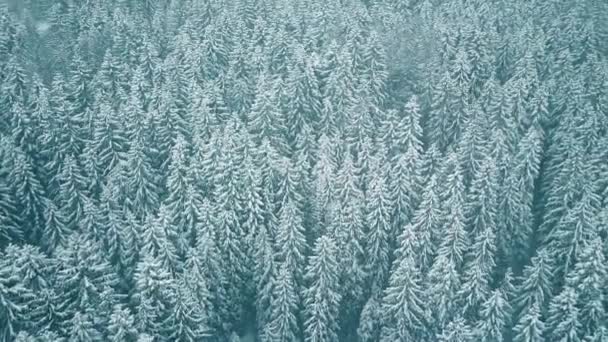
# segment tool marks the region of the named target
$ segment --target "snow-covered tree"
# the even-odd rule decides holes
[[[337,247],[335,241],[329,236],[322,236],[317,241],[313,250],[313,254],[310,259],[305,278],[308,284],[308,288],[304,292],[305,299],[304,303],[306,319],[304,323],[305,328],[304,333],[307,342],[316,342],[333,341],[337,340],[339,327],[339,319],[338,315],[341,298],[340,293],[340,285],[338,277]]]

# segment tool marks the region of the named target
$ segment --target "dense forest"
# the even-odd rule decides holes
[[[343,342],[608,342],[608,1],[600,0],[7,0],[0,2],[0,341],[39,342],[286,341]]]

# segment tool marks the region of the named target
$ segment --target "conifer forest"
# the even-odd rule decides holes
[[[0,342],[608,342],[608,0],[0,0]]]

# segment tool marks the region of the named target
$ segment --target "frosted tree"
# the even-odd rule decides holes
[[[304,310],[306,318],[304,325],[304,333],[306,341],[313,342],[333,341],[337,340],[339,327],[338,324],[338,316],[340,303],[341,299],[339,286],[340,286],[338,277],[337,248],[335,241],[329,236],[322,236],[316,242],[313,252],[306,270],[305,278],[308,284],[308,288],[304,292]]]
[[[332,144],[336,141],[326,134],[321,134],[319,138],[317,150],[317,160],[313,167],[311,176],[313,183],[313,193],[316,197],[313,208],[318,222],[326,222],[327,217],[324,214],[332,194],[332,182],[334,173],[336,172],[338,167],[335,152],[336,148]]]
[[[380,294],[372,294],[372,295],[365,304],[361,313],[359,325],[357,329],[357,335],[360,340],[366,342],[376,341],[380,339],[382,316],[382,308]]]
[[[327,229],[332,232],[338,247],[338,258],[340,266],[340,280],[343,285],[342,289],[343,305],[342,304],[343,329],[350,329],[351,325],[355,324],[358,313],[364,303],[362,299],[366,277],[363,243],[365,237],[364,222],[364,197],[359,184],[360,178],[354,165],[351,153],[346,152],[342,165],[337,171],[336,175],[331,179],[333,192],[332,200],[325,209],[328,222]]]
[[[228,315],[227,311],[231,309],[230,304],[226,302],[226,291],[225,287],[228,280],[225,274],[226,270],[222,268],[222,256],[215,241],[215,235],[209,230],[204,230],[195,246],[197,259],[205,267],[201,267],[202,275],[205,279],[210,295],[210,307],[213,308],[213,313],[209,308],[205,309],[208,315],[209,323],[213,333],[223,332],[221,322]],[[195,295],[200,295],[200,291],[195,291]],[[201,287],[200,283],[196,286]]]
[[[513,340],[517,342],[541,342],[545,341],[544,337],[545,327],[545,323],[541,319],[540,309],[538,303],[535,303],[524,311],[513,330],[514,334]]]
[[[72,234],[66,244],[66,247],[58,249],[57,257],[59,264],[55,283],[61,310],[70,320],[77,313],[89,315],[94,314],[97,320],[103,319],[104,323],[112,313],[102,310],[102,306],[109,304],[109,311],[117,299],[117,294],[113,290],[118,283],[118,278],[110,263],[105,259],[101,249],[97,242],[93,241],[82,234]],[[87,322],[85,318],[81,317],[82,322]]]
[[[463,286],[458,295],[462,298],[464,305],[463,312],[472,312],[474,317],[479,310],[480,305],[487,300],[490,294],[490,286],[495,269],[496,237],[492,228],[488,227],[477,235],[474,239],[468,259],[464,266],[463,282]]]
[[[486,342],[493,341],[501,342],[505,340],[508,335],[506,329],[506,328],[510,322],[510,315],[512,312],[508,298],[502,289],[494,289],[489,295],[487,299],[480,308],[479,317],[480,318],[476,326],[476,330],[480,341]]]
[[[40,290],[35,292],[35,295],[28,309],[27,319],[29,324],[37,329],[41,327],[51,331],[58,331],[66,317],[66,312],[61,308],[57,291],[51,287],[49,288]]]
[[[436,175],[432,175],[424,189],[421,202],[419,208],[413,216],[411,224],[418,237],[418,249],[415,257],[419,264],[421,269],[425,271],[429,269],[431,265],[437,249],[440,236],[440,228],[444,217],[444,213],[439,196],[437,193],[437,179]]]
[[[449,144],[453,142],[455,138],[455,121],[453,117],[457,109],[456,85],[447,71],[436,84],[432,92],[432,102],[431,111],[433,119],[430,123],[430,130],[431,138],[441,151],[445,150]]]
[[[113,310],[112,314],[110,317],[108,328],[108,336],[109,340],[113,342],[124,341],[135,341],[137,333],[133,316],[128,308],[124,308],[120,305],[116,305]]]
[[[367,241],[366,249],[367,271],[369,275],[373,291],[377,291],[384,287],[385,283],[388,279],[389,266],[389,250],[391,226],[390,211],[390,203],[387,179],[387,173],[383,166],[385,161],[384,156],[380,155],[375,157],[374,164],[371,168],[372,176],[366,200],[366,223],[367,233],[365,238]]]
[[[249,154],[245,157],[244,163],[243,178],[244,187],[242,199],[243,207],[243,218],[242,233],[246,241],[245,246],[246,261],[248,262],[246,277],[249,279],[254,279],[255,249],[256,240],[260,230],[266,231],[266,215],[269,211],[268,204],[264,198],[264,190],[260,171],[255,166],[253,159],[254,157]],[[252,283],[248,290],[251,295],[255,294],[255,285]],[[248,151],[245,153],[252,153]]]
[[[544,138],[542,127],[536,122],[528,131],[519,144],[513,162],[516,172],[510,172],[506,180],[501,194],[498,199],[498,218],[497,222],[499,241],[499,249],[508,254],[515,251],[514,260],[524,260],[529,253],[531,235],[533,231],[533,190],[540,171],[541,153],[543,152],[542,145]]]
[[[443,342],[465,342],[474,341],[475,337],[471,327],[467,323],[462,317],[456,317],[451,321],[449,322],[437,336],[437,340]]]
[[[162,264],[165,269],[173,274],[181,269],[182,264],[174,242],[177,237],[169,215],[168,208],[161,206],[157,217],[149,217],[147,222],[142,229],[141,243],[142,250],[157,258]]]
[[[248,118],[249,130],[259,143],[264,138],[268,139],[274,143],[276,148],[282,145],[276,144],[282,142],[282,137],[286,132],[286,123],[280,107],[279,89],[280,81],[272,80],[267,74],[261,74],[257,81],[255,98]]]
[[[27,75],[21,61],[22,57],[16,54],[7,61],[4,61],[3,66],[3,84],[1,88],[3,94],[0,98],[0,102],[5,113],[3,116],[7,122],[2,124],[3,131],[7,131],[17,124],[20,115],[27,106],[28,86]]]
[[[184,137],[179,135],[174,145],[171,149],[166,186],[168,195],[163,204],[167,207],[168,215],[170,216],[171,238],[176,247],[176,252],[183,257],[186,249],[190,244],[190,239],[195,221],[196,209],[198,203],[201,199],[195,198],[196,195],[192,188],[192,180],[190,176],[188,161],[188,145]]]
[[[595,233],[595,228],[597,225],[597,215],[600,202],[600,197],[593,190],[589,181],[583,186],[582,197],[568,210],[566,214],[548,236],[548,244],[551,256],[556,262],[554,267],[554,271],[561,275],[566,274],[574,265],[577,254],[583,245],[584,241],[592,239]]]
[[[35,338],[26,332],[24,331],[20,331],[15,338],[15,341],[18,342],[36,342]]]
[[[48,331],[43,331],[38,334],[37,335],[38,340],[54,341],[61,342],[65,342],[66,340],[64,337],[55,332],[46,330]]]
[[[441,322],[448,320],[454,315],[454,299],[461,283],[462,264],[464,260],[464,254],[469,246],[469,238],[465,229],[463,209],[464,201],[464,187],[461,169],[456,161],[456,155],[451,152],[444,166],[444,172],[455,165],[455,169],[447,174],[445,187],[442,194],[443,199],[442,206],[446,212],[450,212],[450,217],[443,222],[443,228],[445,232],[440,241],[436,256],[429,272],[429,279],[432,285],[428,289],[430,298],[437,307],[435,314],[436,318]]]
[[[412,255],[404,255],[394,263],[397,265],[392,274],[383,301],[383,313],[384,317],[381,337],[380,341],[407,341],[413,339],[424,339],[429,332],[427,326],[429,319],[428,310],[424,307],[425,297],[422,280],[413,259]]]
[[[175,287],[172,289],[174,292],[174,298],[169,308],[165,308],[164,314],[168,314],[166,318],[162,323],[163,339],[174,341],[196,341],[204,338],[207,332],[202,329],[206,328],[203,323],[205,314],[202,310],[202,307],[196,304],[196,299],[193,297],[192,292],[185,282],[183,277],[176,281]]]
[[[396,130],[398,133],[396,144],[398,147],[398,152],[392,159],[392,166],[390,180],[391,195],[394,208],[393,218],[393,223],[394,229],[399,229],[411,219],[414,211],[418,204],[420,198],[419,193],[421,192],[422,180],[419,171],[420,160],[423,152],[422,147],[422,128],[420,125],[421,114],[418,102],[418,98],[414,96],[406,103],[403,116],[397,125]]]
[[[552,276],[549,263],[550,261],[546,251],[540,250],[535,257],[532,258],[531,263],[524,268],[522,280],[516,291],[516,296],[514,300],[514,305],[515,312],[528,312],[533,305],[537,305],[539,309],[544,307],[551,295],[551,278]]]
[[[60,211],[54,200],[47,199],[45,205],[45,223],[42,235],[45,241],[44,246],[50,251],[54,251],[56,247],[64,245],[70,232],[70,230],[66,224],[67,219],[62,211]]]
[[[546,323],[547,327],[547,332],[545,336],[549,339],[557,341],[566,341],[571,342],[580,341],[580,334],[581,324],[579,320],[579,310],[576,306],[576,294],[573,288],[566,286],[558,295],[554,297],[550,303],[547,315]]]
[[[93,128],[92,137],[89,148],[95,157],[95,165],[96,169],[101,175],[105,175],[122,160],[126,159],[127,132],[125,130],[125,125],[120,116],[112,107],[108,102],[101,102],[98,106],[98,115],[97,119],[93,121]]]
[[[23,299],[23,295],[27,290],[18,274],[13,272],[13,266],[9,263],[10,259],[4,259],[4,255],[0,264],[0,317],[4,323],[2,325],[0,331],[3,340],[11,340],[17,335],[19,326],[21,322],[22,316],[27,308]]]
[[[291,201],[287,201],[281,209],[280,219],[277,233],[276,234],[277,260],[285,264],[284,268],[293,274],[293,284],[296,293],[300,293],[299,289],[304,285],[302,281],[304,270],[306,251],[306,239],[301,214],[299,214],[295,204]]]
[[[130,148],[126,156],[127,164],[127,171],[129,182],[129,208],[139,219],[146,218],[157,209],[159,202],[159,188],[157,176],[153,168],[152,159],[149,149],[142,140],[136,140]]]
[[[148,253],[144,253],[137,266],[135,276],[137,292],[135,298],[137,301],[136,322],[139,331],[148,333],[157,336],[162,332],[163,323],[171,309],[171,303],[174,299],[174,280],[166,269],[162,265],[158,259]]]
[[[94,324],[93,319],[89,314],[82,313],[78,312],[74,316],[71,321],[71,326],[69,334],[68,341],[73,342],[91,342],[102,341],[102,335],[100,331],[98,331]]]
[[[586,334],[591,334],[601,328],[602,324],[605,320],[606,312],[603,305],[605,294],[602,290],[602,285],[606,278],[607,272],[604,253],[602,253],[602,245],[600,237],[597,237],[583,244],[577,257],[577,262],[573,269],[566,277],[565,283],[576,289],[577,305],[580,311],[581,330]]]
[[[0,238],[3,244],[23,238],[23,233],[17,209],[17,203],[11,184],[9,183],[10,165],[8,161],[10,157],[9,140],[5,140],[1,143],[7,147],[7,149],[0,150],[0,154],[3,158],[3,161],[0,165],[0,175],[2,176],[0,180],[0,222],[2,223],[0,226]]]
[[[279,268],[276,279],[274,280],[273,293],[270,302],[270,314],[265,337],[267,341],[297,341],[301,335],[298,320],[297,314],[299,306],[299,300],[294,281],[293,272],[289,267],[289,263],[283,262]]]
[[[194,311],[199,315],[200,320],[197,329],[202,337],[211,338],[215,333],[213,324],[216,324],[218,319],[216,309],[212,301],[214,293],[210,292],[208,275],[196,248],[190,248],[187,256],[185,264],[184,286],[186,286],[190,292],[190,300],[195,303],[190,304],[195,307]]]
[[[81,218],[84,204],[84,198],[87,194],[86,193],[85,177],[80,166],[74,156],[66,156],[60,170],[56,177],[55,182],[57,186],[56,190],[58,194],[57,199],[59,205],[66,218],[66,224],[69,229],[74,229]]]
[[[26,244],[21,246],[11,244],[5,248],[4,261],[4,267],[11,265],[13,273],[19,278],[19,282],[13,285],[21,289],[13,299],[22,307],[20,318],[21,322],[20,327],[30,329],[36,327],[56,327],[56,325],[61,318],[61,312],[56,307],[56,296],[51,287],[52,276],[55,269],[54,260],[45,255],[38,247]],[[5,289],[10,298],[10,289]],[[54,312],[51,310],[58,310],[58,312]]]
[[[43,227],[44,199],[44,189],[40,179],[35,168],[34,160],[19,148],[15,148],[13,151],[12,165],[8,176],[15,192],[15,197],[20,209],[20,217],[22,217],[27,225],[27,233],[32,239],[40,236],[42,225]]]

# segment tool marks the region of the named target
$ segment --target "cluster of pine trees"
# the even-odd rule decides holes
[[[24,0],[0,6],[0,341],[40,342],[235,341],[245,334],[257,341],[464,342],[608,342],[608,3],[604,0],[162,0]]]

